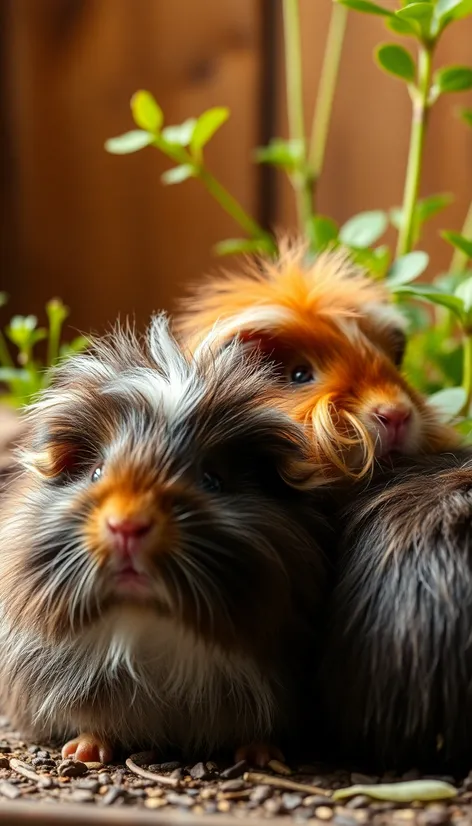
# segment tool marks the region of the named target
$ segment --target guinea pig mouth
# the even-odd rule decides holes
[[[113,578],[113,590],[120,596],[130,596],[137,597],[141,596],[145,598],[153,595],[152,583],[148,575],[143,572],[136,569],[131,561],[129,561],[120,566],[115,572]]]
[[[377,432],[375,454],[377,458],[383,458],[391,454],[400,453],[404,452],[407,448],[410,441],[410,425],[408,421],[405,425],[396,430],[388,429],[380,426]]]

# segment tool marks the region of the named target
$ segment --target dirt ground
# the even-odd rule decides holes
[[[58,750],[48,744],[24,742],[19,733],[12,730],[5,718],[0,718],[0,823],[83,823],[91,826],[95,823],[124,823],[192,821],[204,823],[242,818],[267,821],[291,818],[295,821],[340,826],[399,824],[406,826],[441,826],[449,823],[458,826],[472,823],[472,773],[466,778],[441,777],[458,788],[457,798],[448,802],[397,804],[372,800],[362,794],[340,804],[331,799],[332,791],[352,784],[386,782],[396,779],[390,774],[382,778],[329,770],[320,765],[287,767],[280,763],[264,773],[242,763],[231,766],[222,763],[202,762],[187,766],[177,762],[156,764],[151,753],[135,755],[123,764],[87,764],[62,761]],[[402,779],[416,779],[419,775],[413,771]],[[34,806],[21,806],[28,802]]]

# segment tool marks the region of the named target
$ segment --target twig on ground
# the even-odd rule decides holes
[[[10,762],[10,768],[16,772],[24,777],[37,783],[44,779],[28,764],[20,760],[15,758],[11,758],[9,762]]]
[[[306,794],[315,794],[330,797],[332,793],[320,787],[308,784],[300,783],[288,779],[284,777],[268,775],[263,773],[247,772],[243,776],[244,781],[256,784],[268,785],[289,790],[296,791],[306,792]]]
[[[125,762],[126,767],[133,773],[145,779],[152,780],[157,783],[174,788],[176,788],[180,785],[180,781],[176,778],[171,777],[158,774],[142,767],[138,763],[140,757],[146,753],[142,752],[130,756]]]

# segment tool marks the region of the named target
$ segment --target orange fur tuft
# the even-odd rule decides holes
[[[334,319],[364,317],[368,305],[387,305],[387,291],[382,285],[367,278],[352,264],[344,250],[322,253],[311,265],[306,263],[306,245],[281,239],[280,254],[276,261],[268,258],[247,259],[241,272],[225,272],[207,280],[195,290],[193,296],[182,301],[184,313],[177,320],[177,331],[194,345],[217,324],[226,329],[228,337],[245,330],[257,333],[295,334],[299,342],[313,334],[313,320],[329,322]]]

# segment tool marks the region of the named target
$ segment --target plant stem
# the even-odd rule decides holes
[[[451,260],[450,269],[450,273],[463,273],[467,268],[469,257],[466,253],[456,248],[455,249]],[[465,237],[468,239],[472,239],[472,202],[471,202],[461,233]]]
[[[50,367],[54,365],[58,359],[60,336],[62,323],[57,319],[53,317],[50,317],[49,322],[49,331],[47,357],[47,366]]]
[[[418,196],[422,167],[424,143],[428,115],[433,56],[433,45],[421,43],[419,47],[418,72],[418,88],[414,89],[412,123],[406,177],[403,200],[402,221],[398,239],[396,253],[398,257],[411,251],[414,244],[414,230],[415,208]]]
[[[226,212],[232,217],[251,238],[256,238],[264,239],[267,243],[269,251],[276,251],[276,246],[274,241],[270,235],[264,231],[262,227],[251,217],[241,205],[228,191],[205,167],[201,167],[198,172],[198,176],[209,192]]]
[[[337,3],[333,3],[323,62],[313,120],[308,163],[314,178],[313,202],[316,197],[316,187],[322,172],[333,104],[337,82],[348,13],[348,8]]]
[[[313,178],[307,164],[303,98],[302,50],[301,46],[299,4],[298,0],[283,0],[283,10],[287,109],[290,140],[299,144],[300,148],[300,166],[291,176],[291,181],[295,191],[299,231],[305,231],[311,218],[313,209],[312,204]]]
[[[463,410],[464,415],[468,415],[472,399],[472,336],[466,331],[463,332],[463,374],[462,385],[467,395]]]

